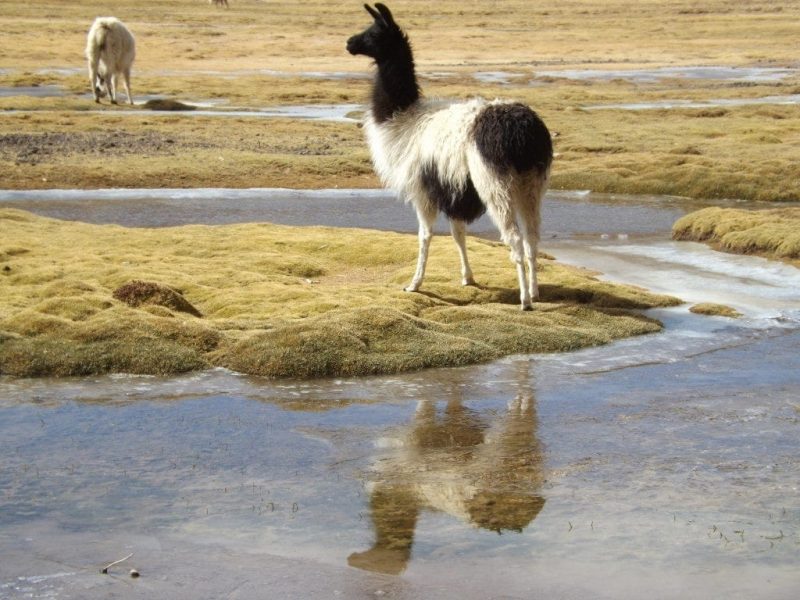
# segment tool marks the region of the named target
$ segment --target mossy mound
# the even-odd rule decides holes
[[[800,207],[792,207],[764,210],[748,210],[711,207],[685,215],[674,224],[672,232],[673,239],[705,242],[723,251],[742,254],[754,254],[787,261],[800,266]]]
[[[689,308],[690,312],[697,314],[712,316],[720,316],[732,318],[739,318],[743,315],[734,308],[724,305],[712,303],[699,303]]]
[[[464,287],[458,284],[459,260],[452,240],[440,235],[431,244],[428,272],[422,293],[404,293],[401,288],[413,274],[417,247],[416,236],[373,231],[257,224],[140,229],[59,221],[11,209],[0,209],[0,360],[0,374],[20,376],[85,375],[114,372],[168,374],[219,366],[250,374],[292,378],[343,375],[385,374],[434,367],[472,364],[514,353],[566,351],[660,330],[660,324],[630,309],[678,304],[679,300],[633,287],[600,282],[589,273],[540,257],[539,265],[542,299],[531,312],[520,312],[515,271],[502,244],[469,238],[468,245],[479,286]]]

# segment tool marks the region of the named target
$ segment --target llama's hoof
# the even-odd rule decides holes
[[[478,285],[477,284],[473,278],[462,279],[462,285],[465,286],[470,286],[475,287]]]
[[[521,306],[521,310],[524,311],[533,311],[533,305],[531,304],[525,304]]]
[[[418,292],[419,290],[419,286],[414,286],[410,285],[403,288],[405,292]]]
[[[100,103],[100,99],[96,97],[97,98],[94,98],[95,103],[101,104]]]

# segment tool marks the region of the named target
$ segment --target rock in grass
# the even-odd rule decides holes
[[[162,306],[176,311],[190,314],[197,317],[202,317],[202,314],[177,291],[163,284],[138,280],[134,280],[116,289],[112,294],[114,298],[123,302],[134,308],[147,304]]]
[[[145,102],[142,106],[146,109],[156,111],[194,111],[198,107],[170,99],[152,99]]]

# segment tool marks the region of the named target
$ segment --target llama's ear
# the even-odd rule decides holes
[[[381,16],[377,11],[367,4],[364,4],[364,7],[369,14],[373,17],[375,21],[381,21],[383,20]]]
[[[384,22],[388,25],[396,26],[392,15],[388,7],[381,3],[376,3],[375,6],[380,14],[383,18]]]

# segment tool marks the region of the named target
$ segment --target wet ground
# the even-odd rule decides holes
[[[576,598],[795,598],[800,585],[800,278],[798,269],[760,259],[716,253],[699,244],[670,242],[671,221],[697,205],[684,199],[553,193],[546,200],[543,249],[561,260],[602,270],[608,277],[679,295],[688,301],[711,300],[731,304],[746,315],[738,320],[691,315],[685,306],[653,312],[666,324],[665,332],[576,353],[513,357],[486,365],[377,378],[278,383],[216,371],[175,378],[115,376],[93,379],[0,381],[0,598],[258,598]],[[158,226],[194,221],[222,223],[252,219],[329,224],[413,230],[412,212],[381,192],[226,190],[0,193],[0,204],[66,218]],[[135,555],[102,576],[99,568],[130,553]]]

